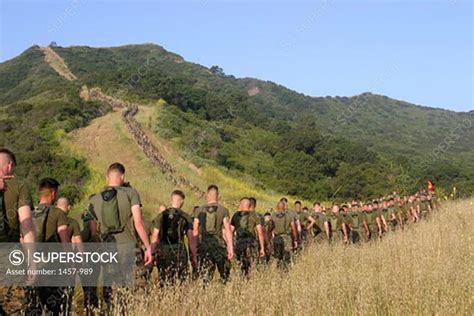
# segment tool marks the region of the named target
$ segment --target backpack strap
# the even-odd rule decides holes
[[[42,230],[42,234],[43,240],[39,241],[42,242],[46,242],[46,230],[47,224],[50,208],[49,206],[44,206],[44,208],[36,208],[39,210],[45,212],[45,216],[41,230]]]

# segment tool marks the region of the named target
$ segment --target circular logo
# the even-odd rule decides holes
[[[13,250],[9,255],[9,259],[11,264],[15,266],[17,266],[21,265],[24,261],[25,258],[23,252],[20,250]]]

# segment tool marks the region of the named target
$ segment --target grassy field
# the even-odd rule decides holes
[[[225,286],[216,281],[206,289],[199,283],[191,283],[172,288],[161,289],[154,286],[148,288],[146,293],[140,290],[128,295],[129,314],[138,315],[152,314],[165,315],[320,315],[472,315],[473,307],[474,266],[473,262],[474,200],[446,202],[443,209],[433,216],[429,221],[418,224],[405,231],[392,234],[381,241],[360,246],[326,245],[311,245],[295,262],[289,273],[282,273],[273,265],[264,271],[254,271],[249,280],[242,279],[234,263],[231,282]]]

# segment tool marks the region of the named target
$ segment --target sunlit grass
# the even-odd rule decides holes
[[[434,215],[429,221],[418,224],[405,231],[392,234],[381,241],[360,246],[329,245],[325,244],[311,245],[296,261],[288,274],[282,273],[272,264],[267,270],[253,272],[249,280],[241,278],[235,263],[230,283],[225,286],[216,281],[206,288],[199,282],[161,289],[152,284],[147,290],[150,295],[145,295],[142,289],[126,293],[128,312],[135,315],[142,315],[152,313],[162,315],[201,315],[205,314],[222,315],[354,315],[472,315],[473,305],[474,270],[473,257],[474,206],[472,201],[446,202],[445,209]]]

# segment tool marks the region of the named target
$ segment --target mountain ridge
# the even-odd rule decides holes
[[[3,124],[4,145],[19,147],[14,144],[15,137],[42,138],[59,130],[71,131],[89,124],[90,120],[103,115],[109,111],[99,102],[79,98],[83,86],[100,88],[106,94],[139,104],[161,103],[159,118],[153,129],[157,134],[178,144],[187,158],[199,166],[216,165],[255,179],[260,187],[306,198],[329,198],[337,192],[340,198],[351,197],[367,197],[391,190],[390,186],[409,191],[422,184],[423,178],[440,179],[440,187],[456,186],[465,188],[462,194],[469,194],[474,186],[472,175],[474,156],[474,132],[472,128],[472,114],[415,105],[368,92],[350,97],[310,97],[270,81],[226,75],[218,66],[208,67],[186,61],[183,57],[155,44],[97,48],[86,46],[50,47],[61,59],[77,80],[68,81],[63,78],[45,62],[43,52],[39,46],[33,46],[15,58],[0,64],[0,119]],[[33,120],[38,136],[19,136],[17,130],[29,119]],[[57,158],[57,143],[39,144],[34,146],[44,146],[43,152],[48,153],[45,163],[49,164]],[[64,165],[77,174],[77,180],[71,180],[71,189],[76,181],[84,181],[89,176],[82,176],[76,171],[87,166],[87,160],[76,164],[85,166]],[[443,150],[434,151],[453,130],[460,135]],[[75,158],[67,156],[60,159],[63,163]],[[21,171],[26,174],[30,164]],[[408,173],[410,181],[402,178]],[[343,181],[350,177],[355,181]]]

